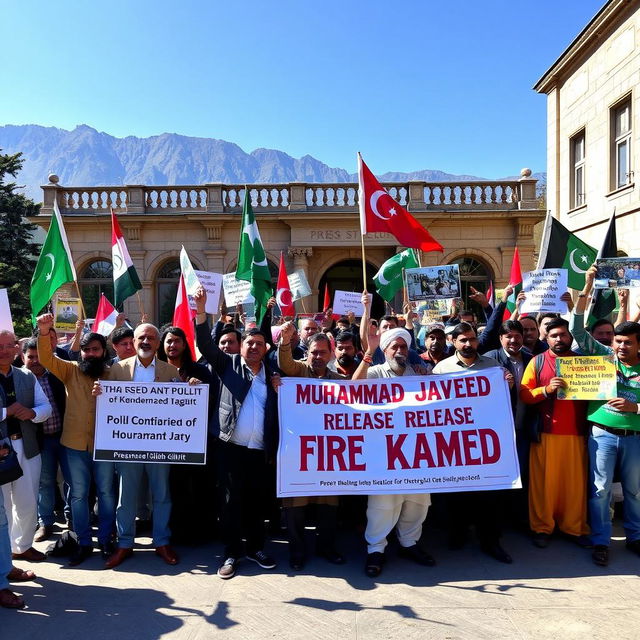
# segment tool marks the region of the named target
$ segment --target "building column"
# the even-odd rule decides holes
[[[293,260],[293,270],[302,270],[308,282],[309,282],[309,265],[308,260],[313,254],[313,249],[310,247],[289,247],[288,254]],[[295,304],[297,312],[303,311],[303,307],[301,302],[299,299]],[[313,290],[311,295],[313,297]]]

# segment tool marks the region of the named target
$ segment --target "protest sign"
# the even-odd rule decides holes
[[[420,320],[420,324],[430,324],[435,321],[441,321],[443,315],[449,314],[450,310],[450,301],[446,299],[433,299],[416,303],[415,310]]]
[[[334,316],[346,316],[349,312],[353,312],[356,317],[362,317],[364,313],[364,309],[361,301],[362,297],[362,292],[352,292],[335,290],[332,312]],[[369,303],[371,303],[372,298],[372,294],[368,294]]]
[[[190,385],[185,383],[150,383],[111,381],[102,380],[102,394],[97,397],[94,454],[94,460],[103,461],[191,464],[206,464],[209,384]]]
[[[617,396],[616,367],[612,356],[577,356],[568,358],[556,357],[556,375],[567,382],[568,387],[558,389],[556,397],[560,400],[608,400]]]
[[[408,301],[419,301],[452,298],[460,297],[460,287],[459,268],[458,264],[405,269],[405,278]]]
[[[222,274],[197,270],[193,270],[197,280],[206,292],[207,296],[205,308],[206,312],[210,314],[217,314],[219,310],[220,297],[222,288],[222,282],[223,278]],[[192,303],[192,295],[188,291],[190,304]],[[191,308],[196,308],[194,303]]]
[[[234,273],[223,274],[223,284],[225,303],[227,307],[234,307],[239,304],[253,303],[255,301],[250,292],[251,287],[251,283],[243,280],[237,280]]]
[[[521,314],[536,312],[553,312],[562,314],[567,313],[567,303],[559,299],[568,289],[567,279],[569,274],[566,269],[553,268],[530,271],[523,274],[523,290],[526,296],[521,308]]]
[[[327,381],[284,377],[279,390],[280,439],[278,452],[277,481],[278,496],[311,496],[315,495],[420,493],[515,488],[521,487],[509,391],[502,369],[497,367],[479,371],[469,371],[443,376],[416,376],[360,381]]]
[[[4,289],[0,289],[0,330],[8,330],[12,332],[14,331],[10,307],[7,290],[3,288]]]
[[[288,280],[290,289],[292,296],[292,300],[294,301],[311,295],[311,290],[303,269],[297,269],[288,275]]]
[[[74,332],[76,328],[76,323],[80,318],[80,300],[77,298],[72,298],[57,296],[55,302],[55,329],[62,331],[70,331]]]
[[[597,273],[594,283],[594,289],[615,288],[636,288],[640,287],[640,258],[602,258],[595,261],[597,269]]]

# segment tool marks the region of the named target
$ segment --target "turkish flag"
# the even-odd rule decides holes
[[[196,315],[196,311],[191,309],[187,295],[183,276],[181,273],[178,287],[172,325],[180,328],[184,331],[187,338],[187,342],[191,350],[191,354],[194,361],[197,359],[195,348],[195,333],[193,319]]]
[[[359,182],[359,203],[361,227],[362,234],[377,232],[385,232],[394,235],[400,244],[409,248],[420,249],[424,251],[443,251],[444,249],[414,217],[393,199],[381,185],[358,154]]]
[[[283,316],[296,316],[296,311],[294,305],[282,252],[281,251],[280,259],[276,295],[276,301],[280,309]]]
[[[330,297],[328,283],[326,283],[325,286],[324,296],[323,303],[323,312],[326,312],[331,306],[331,299]]]

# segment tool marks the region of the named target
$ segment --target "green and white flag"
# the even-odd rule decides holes
[[[251,282],[251,293],[255,299],[255,308],[256,322],[260,323],[267,308],[267,303],[272,294],[271,277],[265,253],[251,204],[249,189],[245,187],[245,191],[238,260],[236,272],[236,279]]]
[[[418,268],[419,266],[414,250],[410,248],[403,251],[395,255],[386,261],[380,268],[373,278],[377,291],[382,298],[389,302],[391,302],[397,292],[401,290],[404,286],[403,277],[403,269],[414,268]]]
[[[49,302],[59,287],[69,282],[75,281],[77,278],[67,238],[59,209],[56,201],[54,200],[53,214],[51,217],[50,226],[44,243],[31,281],[30,296],[32,315],[32,322],[35,327],[35,319],[38,314]]]

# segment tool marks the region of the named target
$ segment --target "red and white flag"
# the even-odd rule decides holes
[[[189,303],[184,280],[184,276],[181,274],[179,281],[173,318],[172,322],[173,326],[179,327],[184,331],[187,338],[187,342],[191,350],[191,354],[195,361],[197,359],[195,347],[195,335],[193,319],[196,315],[196,311],[191,309]]]
[[[359,193],[359,204],[361,228],[362,234],[377,232],[385,232],[394,235],[400,244],[409,248],[420,249],[424,251],[444,251],[443,247],[432,237],[426,229],[383,188],[358,153]]]
[[[325,286],[323,305],[323,307],[322,311],[325,312],[331,307],[331,299],[329,291],[328,283],[326,283]]]
[[[101,295],[93,325],[93,332],[100,334],[106,337],[108,337],[115,328],[118,312],[103,294]]]
[[[289,283],[283,256],[281,251],[277,284],[276,301],[280,309],[283,316],[295,316],[296,312]]]

